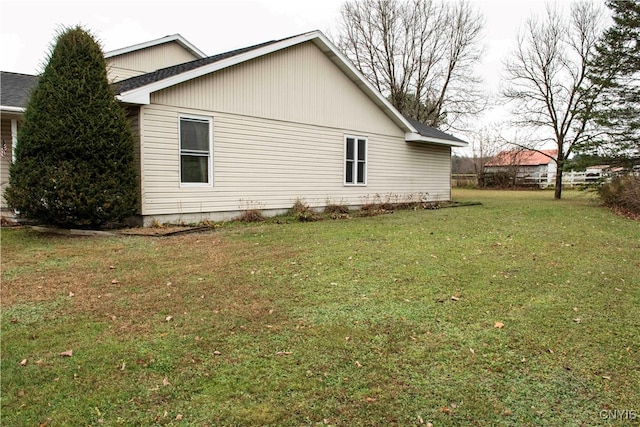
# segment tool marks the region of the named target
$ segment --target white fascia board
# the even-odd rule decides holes
[[[21,107],[5,106],[1,106],[0,104],[0,111],[9,112],[20,113],[24,113],[25,109],[26,108]]]
[[[105,58],[109,58],[147,48],[175,41],[176,42],[199,58],[204,58],[208,56],[192,44],[179,34],[174,34],[157,39],[134,45],[122,48],[107,52],[104,54]]]
[[[408,132],[410,133],[405,133],[405,142],[416,142],[429,143],[441,145],[445,145],[455,147],[467,147],[468,143],[461,141],[456,141],[438,138],[428,137],[412,132]]]

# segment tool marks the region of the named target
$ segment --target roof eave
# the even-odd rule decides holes
[[[5,112],[24,113],[25,109],[24,107],[6,106],[4,106],[0,105],[0,111]]]
[[[436,144],[440,145],[444,145],[452,147],[468,147],[468,143],[464,141],[460,140],[458,141],[439,138],[429,137],[424,136],[414,132],[405,133],[405,142],[415,142]]]

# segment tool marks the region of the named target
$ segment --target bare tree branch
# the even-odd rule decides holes
[[[504,66],[508,83],[502,95],[512,103],[516,124],[537,130],[539,136],[522,145],[537,150],[541,143],[553,141],[557,149],[557,169],[555,197],[560,199],[562,190],[562,170],[564,163],[576,146],[593,137],[595,130],[592,125],[592,111],[600,92],[598,87],[591,84],[587,78],[591,59],[596,51],[596,44],[603,28],[603,9],[589,2],[572,2],[570,14],[565,17],[558,9],[548,6],[544,20],[530,18],[518,38],[517,47]]]
[[[342,6],[339,35],[336,44],[354,64],[401,113],[428,124],[447,128],[457,126],[463,126],[466,117],[480,113],[486,105],[486,97],[479,88],[480,80],[473,70],[482,53],[479,45],[484,18],[464,0],[453,3],[443,0],[350,0]]]

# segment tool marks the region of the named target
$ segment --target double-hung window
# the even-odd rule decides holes
[[[366,185],[367,165],[367,138],[363,137],[349,136],[345,136],[345,185]]]
[[[179,124],[180,138],[180,181],[182,185],[189,186],[201,186],[199,185],[211,186],[213,181],[213,157],[212,153],[213,143],[212,117],[194,116],[181,115]]]

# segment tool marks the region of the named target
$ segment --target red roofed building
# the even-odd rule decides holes
[[[549,185],[554,183],[557,167],[555,159],[557,158],[557,150],[507,150],[499,153],[486,163],[484,169],[485,174],[494,174],[500,172],[505,172],[511,174],[515,183],[529,184],[536,183],[544,186]]]

